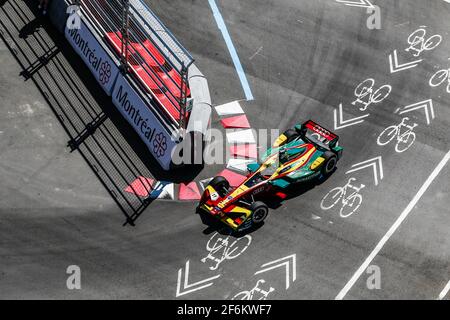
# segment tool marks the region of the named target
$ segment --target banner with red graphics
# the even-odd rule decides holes
[[[304,124],[306,128],[321,136],[322,138],[323,136],[326,140],[331,141],[337,138],[337,135],[328,130],[311,120],[309,120]]]

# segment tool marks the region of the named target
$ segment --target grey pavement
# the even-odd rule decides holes
[[[124,226],[120,208],[92,169],[92,159],[68,150],[66,133],[39,88],[54,66],[39,71],[32,82],[19,75],[22,70],[12,52],[0,40],[0,114],[0,289],[0,298],[88,299],[92,298],[111,299],[116,298],[177,299],[177,282],[182,299],[229,299],[239,292],[252,289],[260,278],[265,280],[264,289],[274,288],[268,299],[334,299],[347,283],[414,197],[438,164],[450,150],[450,97],[444,86],[432,88],[427,83],[436,71],[450,67],[449,3],[439,0],[404,0],[372,1],[381,7],[381,30],[370,30],[365,26],[368,15],[365,8],[351,7],[332,0],[309,1],[305,0],[217,0],[255,97],[255,101],[241,101],[251,124],[255,128],[284,130],[295,123],[310,118],[334,130],[334,112],[342,102],[345,120],[365,114],[352,105],[355,87],[366,78],[374,78],[378,86],[389,84],[393,91],[383,102],[370,106],[364,122],[337,130],[345,150],[337,171],[325,182],[282,202],[281,206],[272,210],[263,226],[246,237],[229,237],[229,244],[243,252],[235,258],[222,260],[217,269],[213,260],[208,259],[207,240],[227,237],[210,230],[195,213],[195,203],[154,201],[148,206],[133,227]],[[450,279],[449,209],[450,171],[448,163],[404,221],[371,263],[381,270],[381,289],[370,290],[365,283],[370,274],[364,272],[347,293],[346,299],[436,299]],[[148,3],[191,53],[209,82],[213,105],[244,99],[244,93],[225,43],[206,0],[156,0]],[[377,136],[387,127],[402,121],[396,109],[432,98],[436,116],[428,126],[422,110],[407,115],[417,123],[415,144],[405,152],[396,154],[393,142],[384,147],[377,145]],[[396,48],[401,63],[415,59],[406,52],[408,34],[425,25],[429,36],[436,34],[443,36],[440,46],[419,55],[424,60],[416,67],[395,73],[390,73],[389,56]],[[357,212],[348,218],[340,218],[338,207],[325,211],[320,206],[322,198],[333,188],[345,185],[351,176],[367,186],[361,192],[363,202]],[[108,120],[105,137],[113,136],[130,151],[139,170],[156,175],[136,142],[125,142],[127,128],[118,121]],[[292,255],[296,258],[296,280],[292,279],[292,267],[288,290],[283,267],[254,275],[264,264]],[[345,174],[355,164],[378,156],[382,157],[384,176],[375,187],[371,168],[349,174]],[[77,264],[82,269],[82,290],[66,289],[66,267]],[[211,286],[190,292],[183,288],[187,261],[189,265],[189,284],[221,275],[208,282]],[[96,109],[105,101],[91,89],[86,91]],[[197,174],[198,180],[219,171],[220,165]],[[76,74],[87,88],[92,81],[84,71]],[[62,65],[70,61],[70,50],[58,55]],[[0,8],[2,18],[9,6],[10,0]],[[25,44],[10,25],[12,37]],[[249,236],[252,243],[244,247]],[[219,125],[215,116],[213,126]]]

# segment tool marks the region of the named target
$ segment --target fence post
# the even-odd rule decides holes
[[[183,60],[181,67],[181,76],[180,105],[179,103],[180,111],[180,129],[186,129],[187,122],[186,119],[186,115],[187,93],[187,74],[188,72]]]
[[[128,69],[128,55],[129,33],[129,0],[122,0],[122,21],[121,34],[122,38],[121,47],[121,67],[123,72],[127,73]]]

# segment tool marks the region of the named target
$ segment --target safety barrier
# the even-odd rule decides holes
[[[71,29],[65,28],[65,34],[66,38],[75,50],[80,56],[91,71],[99,83],[108,95],[111,95],[114,85],[119,74],[119,67],[116,62],[110,56],[106,50],[90,30],[89,23],[80,19],[80,24],[79,29]]]
[[[145,19],[141,13],[149,10],[138,5],[142,2],[137,1],[101,0],[94,1],[88,0],[80,0],[73,3],[78,2],[85,18],[96,28],[99,34],[111,47],[116,56],[120,60],[123,67],[130,71],[134,78],[144,91],[153,97],[160,109],[177,128],[186,128],[188,115],[186,108],[187,100],[190,94],[187,78],[187,70],[193,59],[188,60],[187,65],[185,59],[178,58],[178,54],[173,51]],[[186,57],[185,50],[182,57]]]
[[[176,137],[168,133],[161,123],[150,110],[148,106],[149,101],[139,94],[137,90],[127,78],[123,76],[119,76],[115,85],[114,90],[112,95],[114,104],[125,118],[133,127],[153,155],[165,170],[169,170],[171,166],[172,154],[179,141]]]
[[[203,140],[210,123],[211,109],[211,101],[206,79],[193,63],[192,58],[148,7],[139,0],[62,0],[50,8],[50,18],[61,31],[60,17],[63,11],[70,11],[70,22],[79,19],[79,26],[72,28],[65,26],[64,32],[67,39],[86,64],[106,93],[112,97],[113,103],[138,134],[164,170],[169,170],[172,166],[172,155],[176,147],[184,138],[186,134],[200,134]],[[79,4],[76,11],[66,9]]]

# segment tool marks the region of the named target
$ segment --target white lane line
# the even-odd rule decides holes
[[[446,296],[450,290],[450,280],[439,295],[438,300],[443,300]],[[450,4],[450,0],[448,1]]]
[[[230,36],[223,18],[217,5],[215,0],[208,0],[215,19],[219,29],[220,30],[225,41],[239,77],[242,86],[247,100],[248,101],[255,100],[252,93],[246,76],[241,63],[238,55]]]
[[[367,268],[373,260],[378,254],[382,249],[386,243],[399,227],[402,223],[407,217],[411,211],[418,202],[434,180],[445,166],[450,158],[450,150],[444,157],[428,178],[411,201],[399,217],[380,241],[371,253],[344,287],[335,298],[337,300],[342,300]]]

